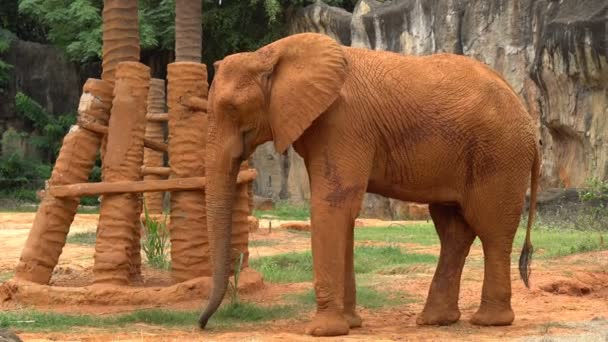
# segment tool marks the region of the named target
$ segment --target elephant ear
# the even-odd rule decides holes
[[[267,81],[269,122],[271,127],[276,150],[281,154],[305,131],[320,114],[327,110],[332,103],[336,100],[345,81],[347,64],[342,47],[333,39],[325,35],[313,33],[303,33],[289,36],[266,46],[257,51],[263,59],[271,63]]]

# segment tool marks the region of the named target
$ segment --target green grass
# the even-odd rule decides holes
[[[542,227],[533,227],[531,234],[531,238],[535,253],[534,256],[538,258],[550,258],[570,255],[578,253],[608,249],[608,232],[587,231],[550,228]],[[522,247],[525,236],[525,229],[519,229],[514,242],[514,246],[517,250]],[[513,257],[519,257],[519,253],[513,253]]]
[[[248,247],[269,247],[274,246],[279,244],[279,242],[274,240],[250,240],[248,245],[250,246]]]
[[[276,202],[274,208],[275,209],[268,211],[264,211],[254,210],[254,216],[258,218],[271,217],[281,220],[308,220],[310,217],[310,208],[308,204],[296,205],[290,204],[286,202]]]
[[[290,253],[251,259],[250,266],[263,274],[265,280],[276,283],[287,283],[311,281],[313,269],[311,252]],[[436,256],[427,254],[411,254],[405,253],[397,247],[391,246],[357,246],[355,249],[355,272],[360,274],[380,272],[385,268],[397,265],[401,265],[421,263],[434,263],[438,260]]]
[[[368,286],[359,286],[358,284],[356,291],[357,305],[367,309],[377,309],[385,307],[396,306],[416,301],[408,294],[400,292],[392,292],[380,291]],[[312,306],[316,304],[316,299],[314,290],[309,290],[309,291],[288,295],[285,297],[301,305]]]
[[[435,230],[433,223],[420,223],[422,224],[394,225],[388,227],[366,228],[355,228],[355,241],[373,241],[386,242],[415,243],[423,245],[438,245],[439,241],[438,236]]]
[[[608,232],[578,230],[550,227],[543,225],[535,225],[532,230],[532,242],[539,258],[549,258],[569,255],[578,253],[608,249]],[[439,240],[432,223],[421,224],[375,228],[361,228],[355,229],[355,241],[367,241],[413,243],[424,245],[439,245]],[[525,229],[518,229],[514,243],[515,250],[521,248],[525,235]],[[518,258],[520,253],[513,253],[513,258]],[[475,239],[475,244],[480,245],[479,239]]]
[[[14,272],[3,272],[1,273],[0,274],[0,282],[3,282],[10,279],[14,276]]]
[[[66,242],[72,244],[85,245],[89,246],[93,246],[95,245],[96,237],[96,232],[77,232],[79,233],[69,234],[66,241]]]
[[[9,328],[21,331],[64,331],[71,328],[80,327],[95,327],[99,328],[120,327],[138,323],[167,327],[196,327],[199,311],[178,311],[154,309],[141,310],[126,314],[102,316],[94,315],[71,315],[42,312],[32,310],[0,312],[0,328],[5,329]],[[295,308],[291,306],[262,306],[241,302],[237,304],[223,305],[210,320],[210,326],[223,327],[246,323],[256,323],[288,317],[294,313]]]

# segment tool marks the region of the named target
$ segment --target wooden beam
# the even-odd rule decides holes
[[[168,113],[149,113],[146,115],[146,119],[149,121],[163,122],[168,121]]]
[[[169,177],[171,173],[171,171],[170,167],[156,167],[142,166],[142,176],[153,175],[165,177]]]
[[[99,134],[106,135],[108,134],[108,127],[97,123],[91,122],[81,121],[79,120],[77,124],[81,127],[88,130]],[[144,138],[144,147],[152,149],[158,151],[163,152],[167,152],[168,148],[167,144]]]
[[[84,183],[50,187],[48,191],[49,195],[56,197],[74,197],[89,196],[105,194],[139,193],[146,192],[171,191],[204,190],[206,183],[206,177],[191,177],[189,178],[176,178],[165,180],[128,181],[112,182]],[[245,183],[253,181],[256,177],[258,172],[254,169],[240,171],[237,178],[237,184]]]
[[[163,152],[167,152],[168,150],[168,145],[165,143],[159,142],[145,138],[144,139],[144,147],[152,149],[158,151]]]

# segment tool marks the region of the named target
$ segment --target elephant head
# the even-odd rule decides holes
[[[342,48],[333,39],[321,34],[306,33],[292,35],[265,46],[254,52],[234,54],[214,64],[216,72],[209,94],[209,123],[207,137],[206,178],[207,219],[213,267],[213,286],[207,306],[199,318],[199,324],[202,329],[221,303],[226,291],[230,272],[230,257],[232,210],[239,167],[242,161],[248,158],[258,145],[273,140],[278,153],[283,153],[337,98],[346,78],[347,64]]]

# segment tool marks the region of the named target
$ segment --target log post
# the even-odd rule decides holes
[[[185,105],[190,97],[201,99],[206,99],[208,90],[206,66],[200,63],[188,62],[176,62],[168,65],[168,94],[167,98],[169,119],[169,163],[171,170],[171,178],[200,177],[204,176],[204,158],[207,118],[206,112],[191,105]],[[207,235],[204,191],[186,191],[172,192],[169,229],[171,244],[172,276],[177,283],[197,277],[210,275],[209,250]]]
[[[120,62],[116,69],[116,80],[113,94],[114,94],[107,138],[107,152],[103,159],[104,182],[127,181],[138,181],[142,179],[141,167],[143,163],[146,105],[150,81],[150,68],[138,62]],[[141,202],[139,194],[113,194],[104,196],[101,204],[93,270],[95,283],[106,283],[120,285],[127,285],[139,276],[141,263],[139,246]]]
[[[138,3],[134,0],[104,0],[104,4],[102,14],[103,25],[102,40],[102,73],[101,78],[114,86],[116,68],[119,63],[125,61],[138,62],[140,59],[140,46],[138,16]],[[107,142],[107,137],[104,137],[101,146],[101,159],[104,160]]]
[[[27,280],[41,284],[48,284],[66,241],[66,237],[80,201],[79,197],[63,198],[57,198],[46,195],[40,205],[15,272],[17,278]],[[86,182],[94,165],[101,142],[102,135],[74,125],[65,137],[49,181],[49,186],[54,186]],[[107,82],[95,79],[88,79],[84,86],[78,109],[79,121],[95,123],[103,126],[107,125],[112,98],[112,85]]]
[[[161,79],[151,79],[147,107],[147,111],[148,115],[152,114],[165,113],[165,81]],[[150,214],[163,214],[163,202],[164,192],[147,192],[144,195],[145,206]],[[160,121],[148,120],[146,122],[145,138],[149,140],[164,143],[164,122]],[[164,153],[147,148],[144,148],[144,167],[161,168],[164,164]],[[158,180],[166,178],[158,174],[145,174],[143,180]]]

